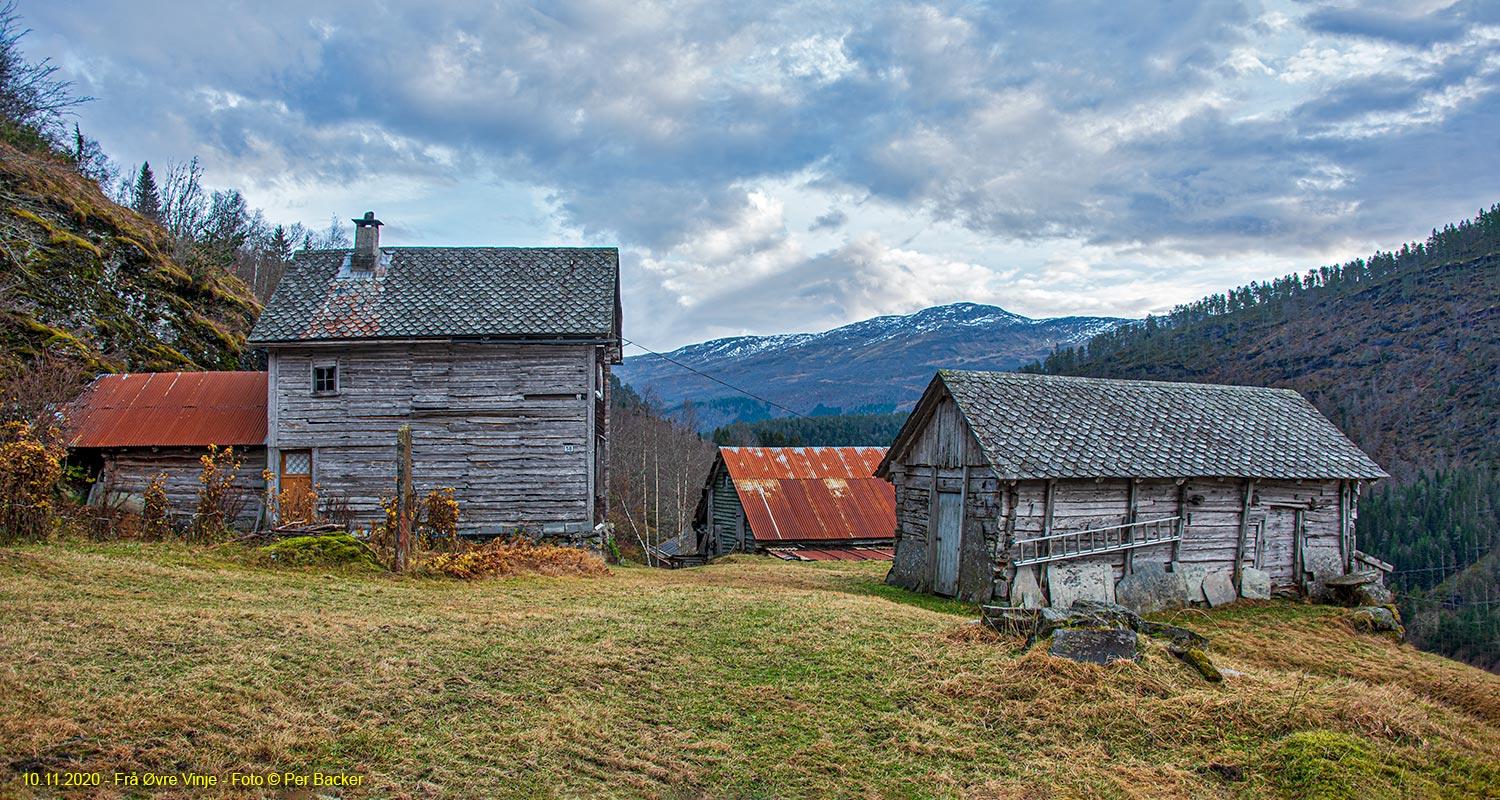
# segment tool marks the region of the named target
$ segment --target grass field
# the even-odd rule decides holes
[[[1500,796],[1500,678],[1347,628],[1338,609],[1268,602],[1175,618],[1212,638],[1216,662],[1239,673],[1214,686],[1154,645],[1141,663],[1097,667],[1064,662],[966,624],[973,609],[883,587],[884,564],[789,564],[747,557],[678,573],[626,567],[595,579],[511,579],[474,583],[398,578],[382,574],[265,570],[225,555],[161,545],[51,545],[0,549],[0,796],[67,796],[68,790],[27,787],[26,773],[101,772],[104,785],[75,792],[80,796],[785,798],[790,797],[1491,797]],[[363,785],[336,789],[143,789],[109,784],[114,774],[352,773]]]

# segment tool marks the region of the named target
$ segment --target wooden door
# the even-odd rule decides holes
[[[1256,560],[1258,568],[1268,572],[1273,586],[1295,586],[1297,582],[1294,572],[1294,559],[1297,546],[1296,541],[1299,534],[1300,513],[1297,509],[1272,506],[1267,511],[1261,541],[1261,547]]]
[[[312,498],[312,454],[310,450],[281,451],[280,457],[279,488],[278,503],[280,507],[280,516],[283,523],[298,521],[312,521],[315,514]]]
[[[958,591],[959,554],[961,547],[961,494],[954,492],[939,492],[936,505],[935,546],[934,590],[938,595],[955,596]]]

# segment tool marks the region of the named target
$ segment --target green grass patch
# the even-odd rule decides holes
[[[966,623],[973,610],[883,588],[883,563],[798,564],[744,556],[685,571],[621,568],[593,578],[522,577],[469,582],[405,577],[333,567],[266,569],[247,562],[236,547],[104,543],[0,548],[0,797],[53,796],[24,785],[30,771],[313,771],[359,774],[365,785],[340,791],[340,797],[910,798],[1117,797],[1213,798],[1299,796],[1345,781],[1372,796],[1494,797],[1500,792],[1500,735],[1500,678],[1349,629],[1335,610],[1287,604],[1210,612],[1179,621],[1213,637],[1210,655],[1231,674],[1211,685],[1153,641],[1140,662],[1098,667],[1053,659],[1040,647],[1018,655],[1013,642]],[[1222,779],[1215,764],[1241,768],[1243,780]]]

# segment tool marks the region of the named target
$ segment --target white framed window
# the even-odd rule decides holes
[[[311,382],[312,393],[316,395],[330,395],[339,393],[339,372],[337,362],[320,362],[312,365]]]

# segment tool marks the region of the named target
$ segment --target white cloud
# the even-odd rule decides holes
[[[628,325],[651,346],[678,344],[728,329],[803,330],[955,300],[991,301],[1030,315],[1145,313],[1247,280],[1391,247],[1491,202],[1500,162],[1491,133],[1500,122],[1500,30],[1472,4],[1315,5],[1274,0],[1207,0],[1186,6],[1114,1],[1065,10],[1048,4],[806,3],[723,4],[697,0],[476,5],[458,0],[308,10],[304,3],[270,0],[251,14],[231,4],[81,1],[27,7],[27,54],[51,57],[93,102],[79,121],[124,163],[203,157],[211,184],[244,188],[256,205],[318,225],[375,207],[410,244],[620,244],[625,258]]]

